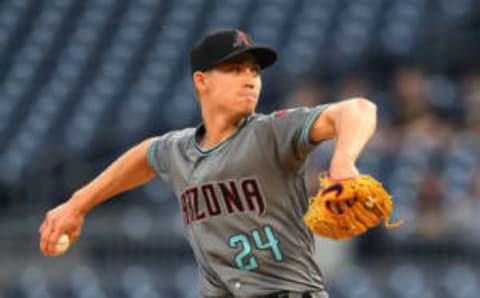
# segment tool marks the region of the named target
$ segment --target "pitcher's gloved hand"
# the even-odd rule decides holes
[[[384,188],[381,183],[372,177],[367,175],[361,175],[354,178],[339,180],[334,180],[330,179],[326,176],[320,178],[320,189],[317,195],[310,199],[309,207],[304,217],[304,221],[314,234],[325,237],[335,239],[348,239],[366,232],[370,228],[377,226],[383,220],[387,228],[396,228],[403,224],[403,221],[398,221],[394,223],[389,223],[393,205],[392,198]]]

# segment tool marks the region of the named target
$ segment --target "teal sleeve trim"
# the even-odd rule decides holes
[[[155,169],[155,158],[154,154],[156,146],[159,140],[159,138],[156,138],[150,145],[147,150],[147,159],[149,166],[153,169]]]
[[[326,109],[328,105],[322,105],[315,107],[308,117],[302,130],[301,137],[301,141],[302,145],[307,145],[311,144],[310,140],[309,139],[309,134],[312,126],[315,121],[321,112],[322,112]]]

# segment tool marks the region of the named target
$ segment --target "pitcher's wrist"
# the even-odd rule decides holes
[[[91,208],[91,207],[88,206],[86,200],[85,202],[85,198],[80,195],[79,192],[75,192],[70,198],[68,201],[68,203],[73,212],[79,215],[84,216],[88,213]]]

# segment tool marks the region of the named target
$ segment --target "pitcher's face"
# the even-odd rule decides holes
[[[214,104],[222,110],[233,112],[235,114],[241,114],[242,117],[248,116],[254,112],[257,105],[261,89],[260,65],[257,63],[252,54],[247,53],[231,59],[218,65],[212,69],[204,72],[205,78],[205,84],[204,93],[206,98],[208,98],[208,104]]]

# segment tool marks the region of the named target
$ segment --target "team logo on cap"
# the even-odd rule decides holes
[[[252,43],[250,39],[247,34],[241,31],[237,31],[236,38],[234,43],[234,47],[245,46],[249,47],[252,46]]]

